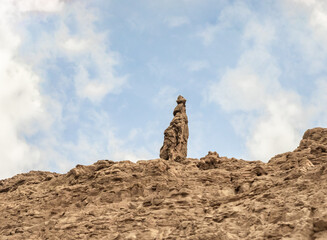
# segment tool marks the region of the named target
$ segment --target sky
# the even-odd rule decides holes
[[[158,1],[145,0],[1,0],[0,9],[0,179],[31,170],[44,170],[65,173],[77,164],[90,164],[101,159],[133,161],[158,158],[164,132],[172,118],[177,96],[181,94],[186,98],[190,133],[188,144],[188,158],[202,158],[210,151],[217,151],[219,155],[266,162],[276,154],[291,151],[297,147],[305,130],[309,128],[327,126],[327,2],[323,0],[165,0]]]

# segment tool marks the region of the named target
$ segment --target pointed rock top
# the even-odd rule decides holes
[[[176,101],[178,104],[181,103],[186,103],[186,100],[183,96],[179,95]]]

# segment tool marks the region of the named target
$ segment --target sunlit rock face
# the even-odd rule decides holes
[[[65,174],[36,171],[17,175],[8,179],[0,180],[0,239],[14,240],[19,239],[160,239],[204,239],[245,240],[284,239],[323,240],[327,239],[327,128],[316,128],[306,131],[298,147],[293,151],[276,155],[267,163],[259,161],[249,161],[221,156],[216,151],[209,151],[207,155],[199,159],[186,158],[188,134],[187,119],[185,108],[185,99],[179,95],[172,122],[165,132],[164,143],[160,153],[161,158],[136,162],[100,160],[90,166],[78,165]]]
[[[167,160],[180,161],[187,157],[187,143],[189,135],[188,122],[188,118],[186,112],[186,99],[180,95],[177,99],[177,105],[173,112],[174,117],[169,126],[164,133],[164,141],[163,145],[160,150],[160,158]]]

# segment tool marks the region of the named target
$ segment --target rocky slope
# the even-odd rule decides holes
[[[33,171],[0,181],[0,239],[205,239],[322,239],[327,239],[327,129],[315,128],[306,132],[298,148],[293,151],[275,156],[267,163],[256,161],[247,161],[231,158],[221,157],[215,152],[210,152],[206,157],[199,159],[187,158],[179,162],[161,159],[142,161],[135,163],[129,161],[117,162],[102,160],[88,166],[79,165],[66,174]]]

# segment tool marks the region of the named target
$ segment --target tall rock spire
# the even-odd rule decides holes
[[[179,95],[177,99],[177,105],[173,112],[174,117],[169,126],[164,132],[164,141],[163,145],[160,150],[160,158],[168,160],[179,161],[187,157],[187,143],[189,135],[188,122],[188,118],[186,114],[186,99],[180,95]]]

